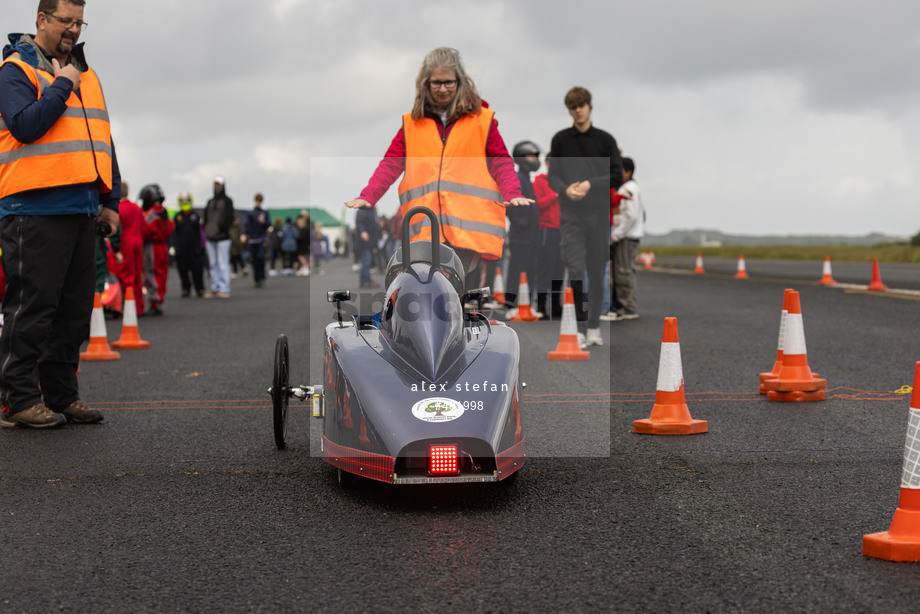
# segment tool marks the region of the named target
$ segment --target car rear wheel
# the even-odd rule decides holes
[[[275,442],[278,449],[284,449],[286,445],[286,422],[290,396],[289,377],[289,360],[288,341],[286,335],[280,334],[276,340],[272,386],[273,421]]]

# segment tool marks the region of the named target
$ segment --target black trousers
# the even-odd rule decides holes
[[[2,264],[7,283],[2,305],[4,320],[0,343],[0,396],[13,414],[43,401],[51,410],[61,410],[80,397],[77,372],[80,347],[89,338],[94,292],[95,262],[95,239],[94,218],[84,214],[53,216],[7,216],[0,220],[0,246],[2,250]]]
[[[609,240],[610,230],[609,217],[581,217],[570,215],[562,217],[560,226],[561,236],[560,246],[562,259],[566,267],[573,292],[578,331],[584,333],[586,328],[599,328],[604,286],[604,274],[609,255]],[[589,282],[589,292],[585,292],[585,283]],[[587,313],[584,307],[587,298]]]
[[[205,257],[203,249],[197,249],[184,247],[176,250],[176,266],[179,273],[181,285],[183,292],[190,292],[193,284],[196,291],[200,293],[204,291],[204,263]]]

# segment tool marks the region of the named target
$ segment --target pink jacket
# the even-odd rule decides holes
[[[389,148],[366,186],[361,192],[360,197],[374,206],[392,184],[403,174],[405,167],[406,144],[403,130],[401,126]],[[505,200],[523,197],[513,163],[497,127],[497,122],[494,118],[489,133],[484,154],[488,159],[489,172],[497,183]],[[454,123],[448,124],[446,128],[436,121],[441,136],[445,139],[445,130],[448,135]],[[483,107],[488,108],[487,102],[483,101]]]

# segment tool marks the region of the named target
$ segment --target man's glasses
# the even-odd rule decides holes
[[[88,25],[86,22],[79,20],[75,20],[67,18],[62,18],[55,15],[53,13],[45,12],[44,14],[50,17],[52,17],[66,29],[70,29],[75,26],[80,30],[85,30]]]
[[[454,79],[455,80],[437,81],[429,81],[429,85],[431,89],[436,91],[441,89],[442,86],[449,90],[452,90],[458,86],[458,80]]]

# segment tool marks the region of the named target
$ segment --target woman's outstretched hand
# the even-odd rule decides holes
[[[372,206],[369,202],[361,198],[357,198],[349,201],[346,201],[345,204],[347,207],[355,209],[366,208],[371,208]]]
[[[535,200],[522,197],[517,197],[509,200],[503,203],[504,207],[513,206],[527,206],[533,204]]]

